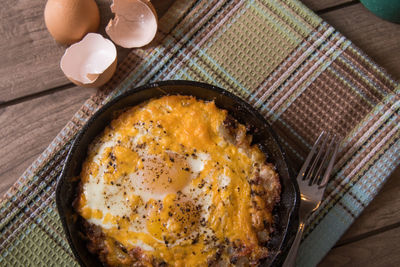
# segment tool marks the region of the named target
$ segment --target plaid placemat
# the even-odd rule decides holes
[[[160,20],[158,34],[153,45],[146,48],[133,50],[118,70],[112,81],[86,102],[50,145],[3,198],[0,207],[0,266],[42,266],[49,265],[72,266],[77,264],[70,250],[63,233],[55,205],[55,190],[56,182],[72,140],[77,132],[93,113],[112,98],[130,88],[154,81],[173,79],[185,79],[207,82],[230,90],[256,107],[268,120],[277,133],[295,168],[299,168],[317,135],[324,129],[338,134],[344,138],[340,148],[340,155],[321,207],[310,219],[299,253],[298,266],[312,266],[317,264],[377,193],[391,172],[400,163],[400,143],[399,136],[400,84],[392,79],[348,40],[296,0],[209,1],[181,0],[176,2]]]

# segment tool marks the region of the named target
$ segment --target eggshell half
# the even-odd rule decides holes
[[[79,42],[69,47],[65,52],[61,60],[60,66],[65,75],[74,83],[83,87],[98,87],[110,80],[116,69],[117,63],[117,51],[115,45],[109,40],[96,33],[89,33]]]
[[[110,20],[106,28],[106,31],[110,38],[117,44],[123,47],[128,48],[141,47],[146,45],[152,41],[156,34],[158,25],[156,12],[150,1],[142,0],[114,0],[111,9],[114,14],[115,12],[115,18]]]

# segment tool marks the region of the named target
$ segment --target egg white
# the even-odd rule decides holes
[[[111,148],[118,145],[119,135],[113,135],[111,139],[105,142],[97,144],[92,148],[98,152],[92,160],[100,167],[97,176],[90,175],[90,180],[83,185],[84,195],[88,196],[86,206],[91,209],[101,211],[103,215],[109,213],[114,216],[125,217],[131,216],[133,211],[126,200],[126,195],[139,195],[144,204],[153,199],[158,200],[163,200],[168,193],[155,194],[150,191],[140,184],[141,176],[141,171],[130,173],[124,179],[120,186],[117,186],[118,182],[111,184],[107,184],[103,178],[107,168],[106,163],[102,164],[101,159],[107,148]],[[196,204],[201,204],[202,209],[201,214],[201,219],[208,221],[212,202],[212,192],[206,192],[206,187],[200,188],[193,186],[190,182],[180,191],[186,200],[195,200]],[[210,160],[210,154],[199,152],[194,155],[190,155],[185,158],[191,170],[191,179],[196,178],[204,168],[205,164]],[[145,220],[133,220],[129,228],[130,231],[148,233],[145,222]],[[116,225],[110,222],[106,223],[102,219],[90,218],[88,221],[105,229],[110,229]],[[152,133],[139,127],[139,131],[137,135],[130,140],[133,147],[139,144],[141,136]],[[141,218],[148,212],[143,205],[137,208],[135,212]],[[151,251],[155,249],[142,242],[137,242],[135,245],[147,251]],[[199,233],[207,233],[211,230],[202,226],[197,230],[191,234],[194,236]],[[227,176],[223,175],[220,179],[221,183],[221,187],[226,186],[231,179]],[[154,155],[149,155],[146,149],[142,149],[138,152],[141,157],[154,157]],[[175,244],[179,244],[182,240],[178,239]]]

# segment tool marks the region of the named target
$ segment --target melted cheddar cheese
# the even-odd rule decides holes
[[[258,237],[258,230],[254,225],[254,193],[249,177],[255,177],[258,167],[265,163],[265,155],[255,146],[241,147],[227,139],[221,130],[227,117],[227,112],[216,107],[213,102],[203,102],[187,96],[166,96],[123,111],[91,145],[81,173],[82,188],[76,208],[79,214],[91,224],[100,227],[104,235],[104,243],[108,250],[105,259],[109,265],[130,265],[136,261],[149,265],[166,264],[173,266],[203,266],[218,258],[228,261],[230,256],[227,247],[251,249],[251,253],[244,253],[253,261],[265,256],[266,250]],[[272,225],[272,217],[269,209],[261,219]],[[123,246],[125,252],[121,252],[116,256],[117,247]],[[244,131],[244,125],[237,125]]]

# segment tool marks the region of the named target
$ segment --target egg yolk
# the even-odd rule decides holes
[[[160,194],[164,195],[166,193],[176,193],[185,187],[191,181],[191,170],[185,158],[175,153],[165,153],[164,157],[149,155],[142,159],[143,165],[142,169],[139,173],[139,177],[141,177],[141,182],[145,190],[155,195]]]
[[[152,201],[150,204],[151,207],[148,214],[147,229],[152,236],[167,243],[173,243],[178,239],[187,237],[197,229],[200,216],[200,209],[191,201],[180,200],[176,194],[169,194],[164,198],[162,202]]]

